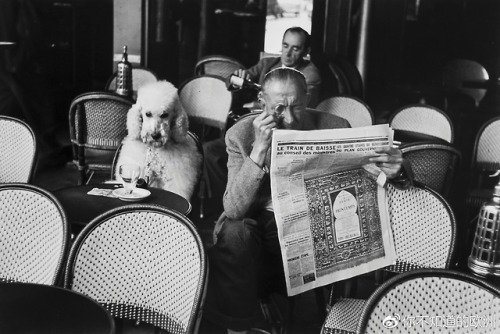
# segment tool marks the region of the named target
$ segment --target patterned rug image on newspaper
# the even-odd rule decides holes
[[[316,267],[318,277],[324,276],[336,271],[354,267],[385,255],[383,243],[377,194],[378,185],[368,174],[364,169],[360,168],[308,179],[305,179],[305,183],[314,248]]]

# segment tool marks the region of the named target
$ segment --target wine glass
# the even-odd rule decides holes
[[[132,193],[136,186],[137,181],[140,176],[141,169],[139,165],[131,164],[124,164],[119,166],[119,174],[122,180],[124,191],[125,189],[125,194],[132,194]]]

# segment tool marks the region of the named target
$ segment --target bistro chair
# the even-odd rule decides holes
[[[35,135],[30,126],[23,121],[7,116],[0,116],[0,183],[19,182],[27,183],[31,181],[35,167],[35,163],[37,155],[37,147]]]
[[[132,101],[128,99],[110,92],[93,92],[80,95],[73,100],[70,107],[69,115],[70,137],[72,145],[73,155],[73,163],[78,169],[78,184],[88,184],[96,171],[110,171],[114,153],[127,133],[126,124],[126,120],[128,111],[132,105]]]
[[[318,105],[315,109],[333,114],[340,117],[344,118],[349,121],[350,125],[354,127],[372,126],[374,122],[374,117],[372,112],[368,106],[364,102],[357,98],[348,96],[335,96],[324,100],[318,104]]]
[[[476,137],[473,150],[472,163],[472,173],[471,175],[473,180],[468,193],[467,202],[468,207],[472,210],[479,211],[479,209],[484,202],[490,199],[493,193],[493,188],[499,177],[493,178],[489,177],[500,170],[500,117],[496,117],[491,119],[484,124],[479,131]]]
[[[227,89],[224,80],[217,76],[213,75],[204,75],[190,78],[179,87],[179,95],[180,101],[191,120],[190,129],[199,136],[201,145],[207,141],[214,138],[209,136],[212,129],[218,132],[218,136],[224,136],[232,101],[232,94]],[[206,168],[204,167],[199,189],[200,207],[200,217],[204,218],[204,199],[211,196],[210,180],[207,176]]]
[[[132,67],[132,81],[133,91],[136,93],[140,87],[148,83],[159,81],[157,75],[151,70],[147,68],[141,67]],[[116,91],[116,84],[117,72],[115,72],[108,80],[105,87],[105,90],[110,91]]]
[[[9,183],[0,185],[0,282],[20,282],[53,285],[57,284],[63,269],[63,265],[69,244],[69,231],[66,216],[62,207],[54,196],[45,190],[36,186],[22,183]]]
[[[126,329],[132,323],[124,319],[133,320],[137,326],[147,329],[152,327],[174,333],[196,333],[200,322],[208,272],[208,266],[202,242],[193,223],[183,215],[175,211],[159,206],[141,204],[124,206],[108,211],[90,222],[77,237],[71,249],[65,275],[65,287],[88,296],[97,301],[115,317],[123,321],[117,323],[118,328]]]
[[[389,118],[389,123],[392,128],[395,129],[421,133],[441,139],[449,143],[453,143],[454,137],[454,132],[452,123],[449,117],[442,111],[432,106],[419,104],[405,106],[393,113]]]
[[[239,69],[245,69],[245,66],[237,60],[227,56],[219,55],[209,55],[202,58],[196,63],[194,72],[195,76],[206,75],[206,74],[215,75],[220,77],[224,80],[232,74]]]
[[[456,237],[456,220],[451,208],[444,198],[432,189],[422,185],[417,185],[405,190],[400,190],[389,184],[387,188],[388,207],[389,217],[392,228],[397,257],[396,264],[383,268],[384,272],[394,275],[422,268],[449,268],[452,263],[455,251]],[[344,298],[334,302],[329,313],[323,333],[355,333],[357,322],[366,303],[364,299]]]
[[[438,143],[417,142],[413,143],[403,144],[400,148],[405,159],[409,162],[414,175],[414,180],[420,182],[436,191],[448,200],[453,183],[455,174],[459,166],[461,159],[461,152],[450,145]]]
[[[361,316],[357,322],[357,333],[364,334],[375,333],[379,334],[390,333],[466,333],[498,333],[500,329],[500,323],[497,318],[500,313],[500,291],[494,286],[475,276],[457,271],[440,269],[421,269],[399,275],[388,281],[377,289],[370,297],[363,308]]]

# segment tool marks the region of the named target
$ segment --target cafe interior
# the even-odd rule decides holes
[[[264,49],[268,22],[283,22],[282,36],[291,17],[310,17],[310,51],[307,57],[319,70],[322,80],[316,109],[346,118],[353,128],[386,124],[393,130],[393,141],[412,170],[413,183],[407,190],[385,185],[386,229],[394,255],[389,266],[363,267],[364,259],[351,254],[357,246],[370,248],[367,226],[355,239],[343,244],[334,238],[321,242],[311,236],[340,229],[334,218],[320,226],[321,232],[307,232],[312,252],[326,241],[332,254],[315,253],[313,276],[327,276],[313,283],[303,279],[304,291],[291,295],[289,289],[278,289],[262,296],[257,324],[250,333],[500,333],[500,73],[500,1],[494,0],[55,0],[0,0],[0,333],[227,333],[226,328],[205,318],[205,298],[210,275],[209,250],[214,244],[213,228],[223,212],[224,183],[207,172],[205,143],[219,139],[249,111],[225,82],[236,70],[249,68],[265,57],[281,57]],[[143,130],[154,117],[167,118],[183,129],[183,142],[167,153],[166,144],[132,143],[126,139]],[[142,129],[134,129],[130,114],[157,103],[165,105],[176,102],[169,115],[142,115]],[[138,93],[140,88],[157,82],[172,95]],[[358,227],[367,225],[365,213],[357,210]],[[356,274],[343,274],[346,267],[360,265]]]

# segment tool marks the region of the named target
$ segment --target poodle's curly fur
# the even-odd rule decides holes
[[[195,140],[187,134],[188,126],[188,117],[179,100],[177,89],[170,83],[166,81],[160,81],[143,86],[139,89],[136,103],[132,106],[127,115],[127,125],[128,135],[123,141],[122,147],[117,162],[117,166],[124,164],[139,164],[142,168],[142,176],[149,179],[149,186],[160,188],[176,193],[190,200],[201,172],[202,164],[202,156],[198,149]],[[121,180],[117,169],[116,176],[117,180]]]

